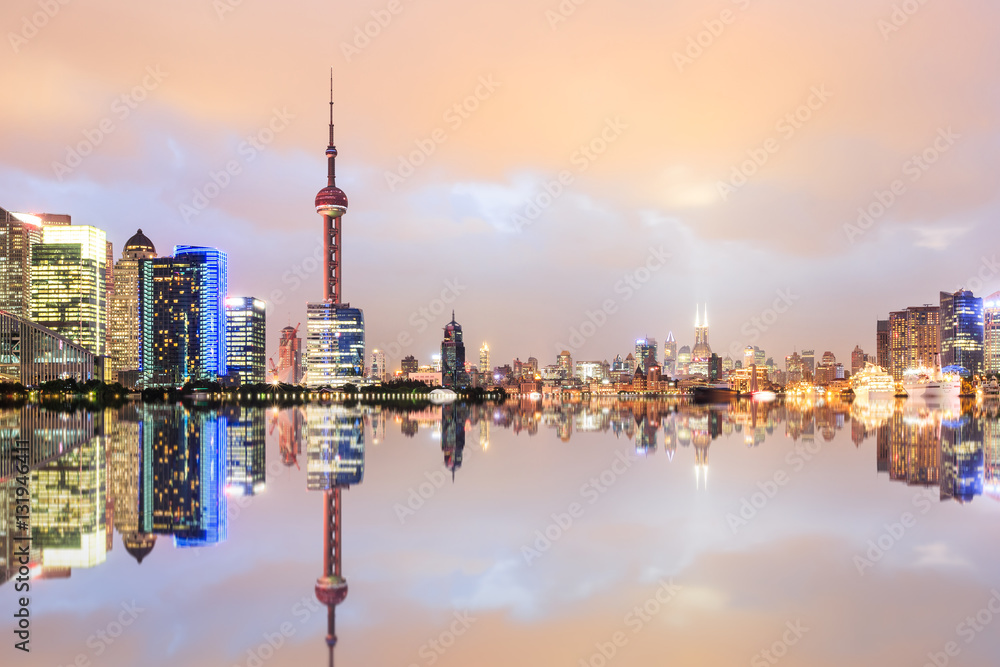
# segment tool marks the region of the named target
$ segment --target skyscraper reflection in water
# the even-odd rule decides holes
[[[328,608],[326,642],[329,652],[329,666],[334,666],[334,653],[338,638],[336,632],[336,607],[346,599],[348,592],[348,583],[342,572],[342,491],[363,481],[365,445],[364,418],[361,407],[331,406],[306,406],[307,460],[307,488],[312,491],[323,491],[323,574],[317,579],[314,590],[317,600]]]

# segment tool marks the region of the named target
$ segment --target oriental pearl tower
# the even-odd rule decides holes
[[[333,76],[331,67],[329,143],[325,152],[328,160],[328,184],[318,192],[315,200],[316,210],[323,218],[324,230],[324,300],[333,304],[341,304],[341,218],[348,209],[347,195],[335,185],[335,162],[338,152],[335,146],[333,112],[334,103],[333,96]]]
[[[335,185],[335,161],[337,154],[334,139],[333,106],[333,76],[331,67],[329,143],[326,152],[328,163],[328,184],[318,192],[315,201],[317,211],[324,219],[324,301],[328,304],[341,305],[341,218],[347,210],[348,202],[346,194]],[[329,649],[329,666],[334,666],[334,648],[337,642],[335,623],[336,607],[346,599],[348,592],[348,584],[341,571],[341,486],[335,485],[324,490],[324,536],[323,575],[316,581],[315,594],[319,602],[327,606],[328,612],[326,643]]]

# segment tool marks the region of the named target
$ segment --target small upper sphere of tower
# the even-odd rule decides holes
[[[335,217],[339,217],[345,213],[348,207],[348,200],[346,195],[342,190],[335,186],[326,186],[319,191],[315,199],[316,209],[318,213]]]

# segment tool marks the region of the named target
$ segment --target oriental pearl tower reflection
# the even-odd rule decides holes
[[[329,652],[329,666],[334,666],[334,649],[337,643],[336,622],[336,609],[348,596],[348,583],[342,572],[342,491],[362,482],[364,471],[364,417],[361,408],[337,405],[319,406],[306,406],[307,468],[307,489],[323,492],[323,570],[315,585],[316,600],[328,607],[326,642]]]

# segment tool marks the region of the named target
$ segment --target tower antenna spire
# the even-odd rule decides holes
[[[334,147],[334,106],[333,83],[333,69],[331,66],[330,75],[330,119],[329,123],[330,135],[329,145]]]

